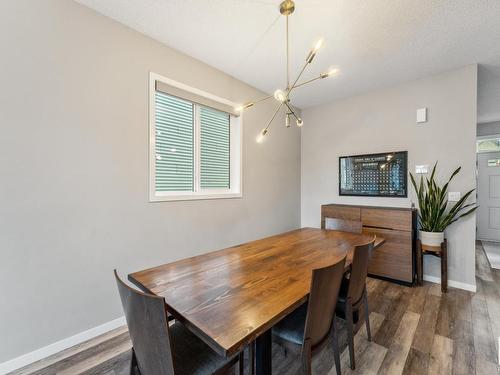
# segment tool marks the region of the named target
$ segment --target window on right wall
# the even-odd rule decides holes
[[[489,138],[481,139],[477,140],[477,153],[496,152],[500,152],[500,137],[493,137]]]

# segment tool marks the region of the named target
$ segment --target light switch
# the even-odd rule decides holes
[[[416,165],[415,168],[415,173],[418,174],[427,174],[428,172],[429,166],[427,165]]]
[[[460,192],[448,192],[448,201],[452,202],[456,202],[460,200],[461,194]]]
[[[423,123],[427,122],[427,108],[424,107],[424,108],[417,109],[416,115],[417,119],[417,123]]]

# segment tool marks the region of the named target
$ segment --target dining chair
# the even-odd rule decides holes
[[[362,221],[333,218],[325,218],[325,229],[330,230],[335,230],[354,233],[362,233]]]
[[[366,288],[366,280],[369,262],[374,245],[375,237],[370,242],[355,247],[351,266],[349,271],[343,277],[338,298],[336,309],[336,315],[340,318],[346,321],[351,370],[355,370],[354,345],[354,333],[362,322],[360,310],[364,306],[364,314],[363,319],[366,325],[367,335],[369,341],[371,341],[371,332],[370,328],[368,298]]]
[[[191,332],[182,323],[178,322],[169,324],[167,319],[166,306],[164,298],[140,292],[124,283],[119,277],[116,270],[114,272],[132,344],[132,353],[130,374],[153,375],[190,375],[221,374],[229,371],[239,361],[239,374],[243,374],[243,354],[241,353],[227,359],[218,355],[207,345]]]
[[[312,357],[318,353],[327,344],[331,341],[337,375],[341,375],[340,360],[337,332],[335,325],[335,308],[342,278],[346,258],[344,257],[336,264],[313,270],[309,297],[307,302],[298,308],[274,326],[272,330],[274,341],[286,349],[300,353],[302,370],[304,374],[311,374]]]

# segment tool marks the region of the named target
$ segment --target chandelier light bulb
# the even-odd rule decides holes
[[[336,75],[339,71],[339,69],[337,68],[332,68],[325,72],[321,73],[320,76],[321,79],[327,78]]]
[[[298,119],[297,117],[296,124],[298,127],[302,127],[303,125],[303,120],[299,117]]]
[[[274,93],[274,98],[280,102],[284,103],[287,99],[286,93],[282,90],[281,89],[277,89]]]
[[[258,143],[262,143],[264,139],[264,137],[268,134],[268,130],[267,129],[263,129],[259,134],[256,139],[257,144]]]
[[[248,102],[250,103],[246,103],[246,104],[235,107],[234,110],[237,112],[241,112],[246,109],[251,107],[255,104],[252,102]]]
[[[290,126],[290,115],[291,114],[287,113],[285,119],[285,125],[288,129]]]
[[[338,68],[331,68],[327,73],[330,78],[332,76],[338,74],[339,70]]]
[[[313,52],[315,53],[319,51],[319,49],[323,46],[323,42],[324,42],[323,38],[320,38],[315,44],[314,49],[313,47]]]
[[[310,51],[306,59],[307,64],[310,64],[313,60],[320,48],[322,47],[323,43],[323,39],[321,38],[316,42],[314,46]]]

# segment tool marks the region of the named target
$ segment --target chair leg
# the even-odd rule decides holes
[[[354,346],[354,332],[353,315],[352,304],[349,298],[346,302],[346,314],[347,328],[348,340],[348,344],[350,359],[350,366],[352,370],[355,370]]]
[[[238,359],[239,365],[239,375],[243,375],[244,373],[244,350],[242,350],[239,355],[239,361]]]
[[[312,369],[311,370],[312,364],[310,339],[306,339],[305,341],[304,339],[304,344],[302,350],[302,374],[307,375],[311,375]]]
[[[370,325],[370,316],[368,302],[366,287],[365,288],[364,295],[365,315],[365,319],[367,335],[368,341],[372,341]]]
[[[332,346],[334,357],[335,366],[337,375],[341,375],[340,352],[339,350],[338,339],[338,334],[336,326],[335,317],[336,316],[334,316],[332,324]]]
[[[137,361],[134,349],[132,348],[131,352],[130,369],[130,375],[135,375],[139,374],[140,375],[140,371],[137,366]]]
[[[255,373],[255,341],[249,344],[249,371],[250,375],[254,375]]]

